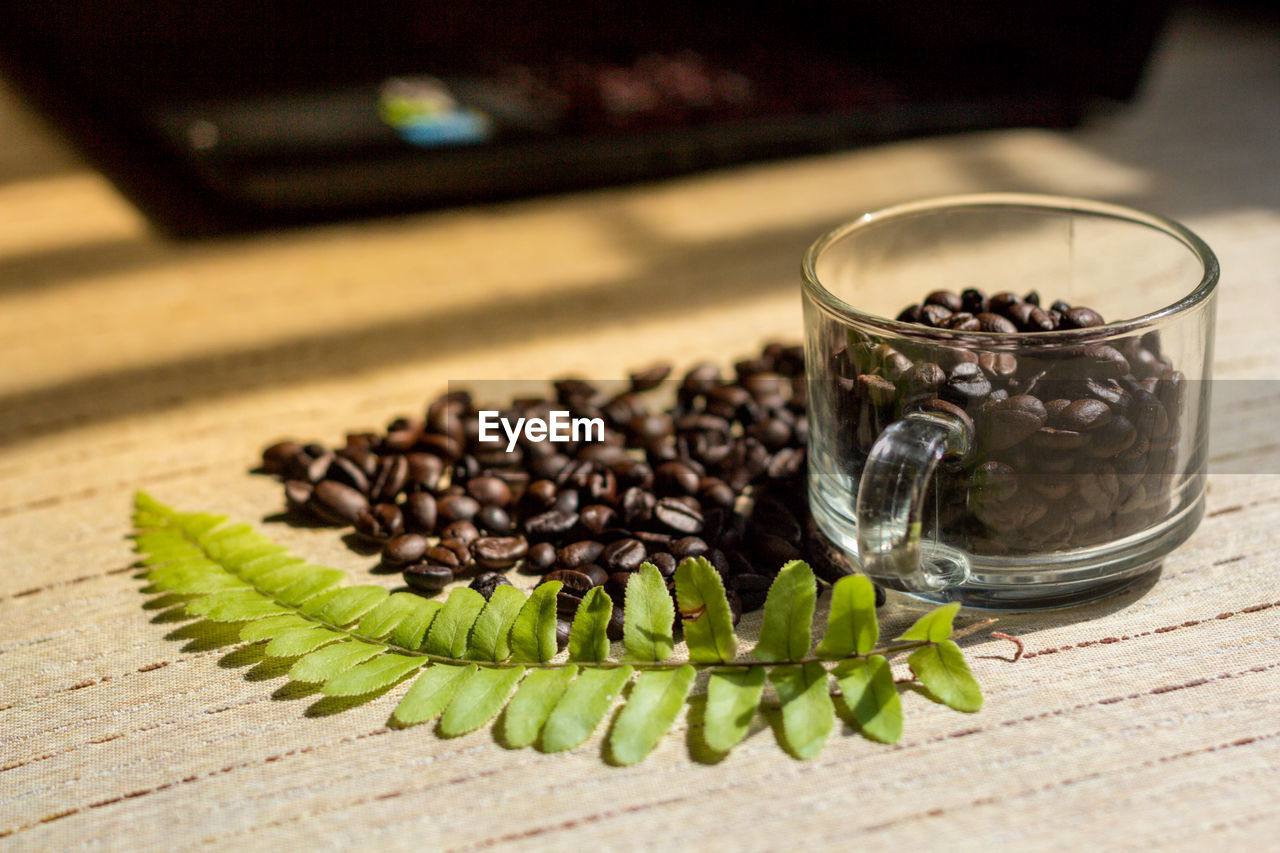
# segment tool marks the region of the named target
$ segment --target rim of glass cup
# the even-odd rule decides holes
[[[1020,346],[1106,339],[1135,333],[1203,303],[1217,288],[1220,270],[1216,255],[1198,235],[1174,220],[1122,205],[1073,197],[1019,193],[983,193],[945,196],[891,206],[867,213],[822,235],[807,250],[802,261],[803,288],[824,310],[848,322],[875,327],[895,334],[936,339],[953,343],[960,341],[1015,343]],[[1143,315],[1082,329],[1063,329],[1045,332],[960,332],[904,322],[861,311],[835,296],[821,284],[816,273],[817,260],[829,247],[851,234],[883,221],[959,209],[979,209],[984,207],[1017,209],[1062,214],[1084,214],[1142,225],[1161,232],[1183,244],[1201,263],[1203,274],[1199,283],[1189,292],[1174,302]]]

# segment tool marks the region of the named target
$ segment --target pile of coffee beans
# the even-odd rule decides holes
[[[633,374],[615,394],[576,378],[556,381],[552,398],[515,399],[499,411],[502,418],[548,418],[552,409],[605,422],[603,441],[536,442],[523,435],[509,452],[506,440],[480,442],[479,407],[467,392],[449,392],[430,403],[422,419],[397,418],[381,433],[353,433],[336,449],[287,441],[265,448],[261,470],[281,477],[290,510],[333,525],[351,525],[359,536],[380,546],[384,569],[401,572],[409,589],[432,596],[460,577],[488,597],[512,569],[563,582],[559,605],[561,641],[566,641],[572,614],[588,589],[603,585],[615,603],[611,637],[621,638],[623,592],[630,574],[649,561],[671,582],[677,563],[690,556],[704,556],[723,577],[734,616],[761,607],[771,581],[785,561],[804,557],[827,582],[850,572],[842,557],[818,534],[808,512],[805,479],[808,430],[802,348],[771,343],[757,356],[737,362],[730,378],[712,363],[695,366],[677,382],[667,382],[672,367],[663,363]]]
[[[973,451],[935,475],[928,505],[939,508],[936,523],[945,541],[979,554],[1025,554],[1080,547],[1117,539],[1141,530],[1168,512],[1174,483],[1186,390],[1185,377],[1162,352],[1157,332],[1094,343],[1024,346],[1009,340],[954,337],[955,345],[853,332],[831,347],[835,419],[849,427],[835,432],[837,458],[857,471],[883,429],[909,411],[922,410],[949,414],[971,431]],[[904,309],[896,319],[960,333],[979,332],[1029,333],[1102,326],[1103,318],[1091,308],[1055,301],[1045,309],[1036,294],[939,291]]]

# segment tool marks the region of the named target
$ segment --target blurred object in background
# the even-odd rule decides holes
[[[1077,2],[821,0],[784,4],[595,1],[567,4],[528,0],[458,2],[378,0],[357,4],[186,2],[171,0],[73,0],[60,4],[11,4],[0,40],[5,73],[42,107],[154,222],[174,234],[198,234],[516,196],[680,173],[712,166],[937,132],[1009,126],[1070,126],[1101,99],[1131,98],[1168,5],[1154,0],[1083,5]]]

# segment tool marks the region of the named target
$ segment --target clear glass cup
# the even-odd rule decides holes
[[[981,607],[1026,608],[1067,605],[1114,592],[1159,569],[1159,561],[1193,532],[1203,515],[1211,367],[1218,264],[1209,246],[1184,227],[1161,217],[1097,201],[1017,194],[987,194],[934,199],[868,214],[823,236],[807,251],[802,268],[810,429],[809,490],[813,513],[822,532],[876,582],[894,590]],[[899,313],[934,290],[963,291],[972,287],[987,295],[1039,293],[1043,313],[1058,300],[1095,310],[1108,322],[1090,327],[1041,331],[982,331],[962,317],[952,330],[922,325]],[[1047,324],[1024,300],[1014,311],[1024,330]]]

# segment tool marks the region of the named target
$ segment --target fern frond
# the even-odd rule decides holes
[[[470,588],[455,588],[443,602],[369,585],[345,585],[345,572],[307,563],[245,525],[208,513],[179,513],[140,492],[136,498],[134,541],[152,593],[181,593],[188,614],[215,622],[238,623],[244,643],[261,643],[263,656],[290,662],[289,679],[318,686],[326,697],[373,697],[416,675],[391,716],[398,727],[439,720],[438,733],[446,738],[467,734],[497,718],[502,741],[512,749],[536,744],[547,753],[574,748],[590,738],[622,695],[626,698],[606,737],[610,761],[633,764],[649,754],[677,720],[701,670],[708,672],[701,738],[711,751],[725,753],[745,737],[763,702],[766,682],[772,684],[780,712],[779,741],[798,759],[815,755],[830,735],[837,709],[870,739],[894,743],[902,732],[902,702],[887,656],[903,651],[925,697],[962,711],[977,711],[982,695],[953,637],[954,604],[929,612],[890,645],[879,647],[873,588],[865,578],[848,576],[834,585],[825,633],[811,654],[817,581],[802,560],[783,565],[768,593],[761,632],[749,658],[740,658],[723,581],[707,560],[689,558],[675,569],[675,604],[658,569],[647,563],[628,580],[623,609],[623,657],[613,658],[607,632],[614,604],[599,586],[587,592],[572,622],[566,660],[557,659],[557,582],[542,583],[528,595],[510,586],[498,586],[488,600]],[[679,611],[689,660],[674,659],[673,619]]]

